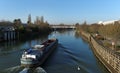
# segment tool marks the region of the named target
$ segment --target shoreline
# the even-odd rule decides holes
[[[98,43],[91,34],[83,32],[78,33],[81,34],[83,39],[84,39],[89,42],[90,46],[92,47],[92,51],[93,51],[95,55],[103,65],[107,68],[110,73],[120,73],[120,69],[119,71],[120,67],[119,65],[120,59],[119,61],[120,58],[116,57],[116,56],[112,51],[112,55],[111,52],[110,50],[109,52],[109,50]],[[115,60],[115,64],[114,62]],[[113,61],[110,61],[111,60]],[[111,66],[112,65],[114,66]]]

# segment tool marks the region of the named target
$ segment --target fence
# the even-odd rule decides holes
[[[96,41],[98,40],[94,40],[96,39],[91,35],[89,33],[81,32],[82,35],[86,37],[89,42],[90,40],[90,42],[94,48],[94,51],[100,56],[96,56],[98,57],[102,60],[105,60],[101,62],[105,63],[104,64],[108,69],[111,73],[120,73],[120,56],[115,53],[115,52],[108,48],[106,48],[102,45],[101,45]]]

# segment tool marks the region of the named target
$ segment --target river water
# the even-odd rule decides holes
[[[44,36],[43,35],[38,38],[33,39],[31,40],[19,42],[14,41],[5,43],[1,43],[0,46],[0,73],[2,72],[7,73],[18,73],[22,70],[19,65],[20,65],[20,59],[21,55],[24,50],[25,49],[31,47],[29,46],[34,46],[35,44],[39,44],[48,39],[49,38],[57,38],[59,41],[58,47],[55,50],[46,61],[43,65],[42,68],[48,73],[110,73],[107,70],[96,57],[93,53],[91,48],[89,44],[85,41],[78,35],[76,34],[74,30],[70,30],[68,31],[57,31],[53,32],[47,36],[48,35]],[[37,73],[41,73],[40,71]]]

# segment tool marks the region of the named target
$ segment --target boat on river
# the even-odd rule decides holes
[[[57,46],[58,44],[58,40],[56,39],[48,39],[48,40],[39,45],[36,45],[24,51],[20,60],[21,60],[21,66],[28,67],[37,67],[43,64],[46,59],[47,59]]]

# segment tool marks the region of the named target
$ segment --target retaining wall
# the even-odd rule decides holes
[[[99,44],[97,40],[95,40],[95,39],[91,34],[83,32],[81,32],[82,35],[87,38],[87,39],[91,44],[93,48],[93,50],[98,59],[100,60],[111,73],[120,73],[120,56],[115,53],[114,51],[109,48],[104,47],[104,46]]]

